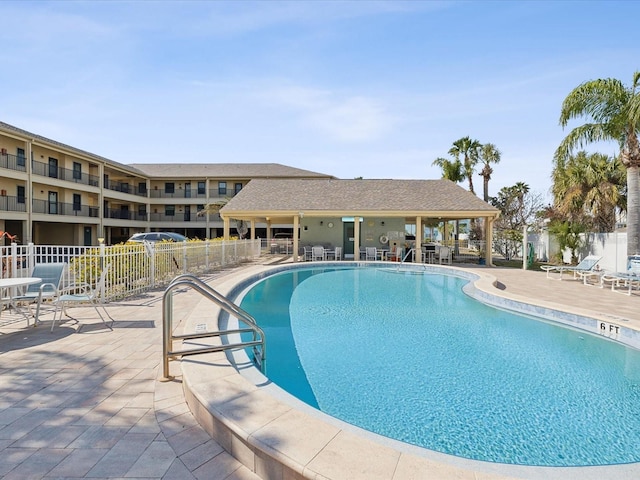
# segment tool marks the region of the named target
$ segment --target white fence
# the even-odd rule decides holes
[[[95,284],[103,268],[109,265],[104,297],[105,301],[124,297],[167,285],[176,276],[184,273],[201,274],[208,273],[216,269],[239,264],[259,257],[261,253],[260,240],[212,241],[202,241],[125,244],[110,246],[79,247],[73,246],[20,245],[0,246],[0,258],[2,266],[0,278],[21,277],[29,276],[36,264],[61,262],[66,264],[62,286],[82,282]]]
[[[613,271],[625,271],[627,267],[627,236],[626,232],[614,232],[612,233],[589,233],[581,234],[582,245],[577,251],[578,258],[581,259],[590,254],[597,255],[602,257],[598,265],[602,270]],[[540,234],[530,234],[527,241],[533,243],[536,258],[542,261],[549,261],[559,253],[559,249],[558,244],[554,237],[547,232]],[[563,261],[570,264],[571,258],[571,253],[567,248],[563,253]]]

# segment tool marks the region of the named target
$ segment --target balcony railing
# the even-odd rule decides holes
[[[148,214],[145,212],[135,212],[117,209],[107,209],[105,212],[105,218],[118,219],[127,220],[131,220],[146,221],[148,218]]]
[[[0,211],[22,212],[26,212],[26,201],[25,197],[8,196],[4,195],[5,196],[0,196]]]
[[[0,167],[24,172],[26,171],[26,159],[25,157],[2,153],[0,156]]]
[[[196,190],[189,190],[178,189],[171,193],[166,192],[164,189],[154,189],[149,191],[151,199],[152,198],[206,198],[206,193],[200,193]]]
[[[99,207],[88,206],[69,203],[55,202],[44,200],[33,199],[33,213],[56,215],[73,216],[90,217],[97,218],[99,215]]]
[[[178,212],[174,215],[168,215],[164,213],[151,213],[150,216],[151,221],[178,222],[206,223],[206,216],[199,216],[195,213],[186,213]]]
[[[105,184],[106,189],[118,192],[125,193],[133,194],[138,196],[147,197],[147,188],[141,189],[137,186],[122,182],[118,182],[109,180]]]
[[[32,161],[32,168],[33,174],[47,177],[60,179],[66,181],[97,187],[99,184],[99,177],[94,175],[87,174],[82,172],[61,167],[57,167],[47,163],[35,161]]]

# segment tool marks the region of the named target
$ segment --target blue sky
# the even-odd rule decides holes
[[[637,40],[640,1],[436,2],[265,1],[129,2],[124,1],[0,2],[0,15],[4,25],[0,32],[0,120],[122,163],[177,162],[274,162],[348,178],[441,178],[440,169],[430,166],[436,157],[446,157],[453,141],[467,135],[484,143],[494,143],[503,154],[490,185],[490,194],[522,180],[542,195],[548,193],[554,151],[566,133],[558,124],[561,102],[574,87],[589,79],[615,77],[629,85],[634,71],[639,69],[640,48]],[[617,145],[600,145],[597,150],[612,155],[617,152]],[[474,177],[477,194],[482,195],[482,179]]]

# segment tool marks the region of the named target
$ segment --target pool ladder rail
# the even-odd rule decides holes
[[[194,275],[190,274],[184,274],[176,277],[165,290],[163,297],[163,381],[168,381],[173,379],[169,372],[169,360],[185,356],[253,347],[254,360],[261,370],[266,357],[265,335],[252,316]],[[229,329],[197,333],[189,333],[178,335],[173,335],[173,291],[184,287],[191,288],[216,304],[227,313],[237,318],[240,322],[245,324],[246,328]],[[227,335],[239,335],[243,333],[252,333],[252,340],[180,350],[173,350],[173,341],[178,340],[185,340],[203,338],[220,338]]]

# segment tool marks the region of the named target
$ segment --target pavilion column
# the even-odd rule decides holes
[[[493,232],[493,224],[496,218],[487,217],[485,224],[486,227],[485,232],[485,241],[486,265],[491,266],[495,266],[492,262],[492,254]]]
[[[293,218],[293,245],[292,258],[293,262],[298,262],[298,247],[299,241],[298,237],[299,227],[300,222],[299,215],[295,215]]]
[[[223,238],[225,241],[229,241],[230,237],[230,222],[229,218],[225,217],[223,219]]]
[[[250,238],[251,240],[255,240],[256,236],[255,234],[256,222],[255,218],[252,218],[250,221],[250,227],[251,231]]]
[[[360,217],[354,215],[354,261],[360,261]]]
[[[422,217],[417,215],[416,220],[416,225],[415,246],[413,259],[414,263],[422,263],[422,230],[423,232],[422,223]]]
[[[272,236],[271,227],[271,223],[270,218],[267,217],[266,220],[266,238],[268,242],[271,240]]]

